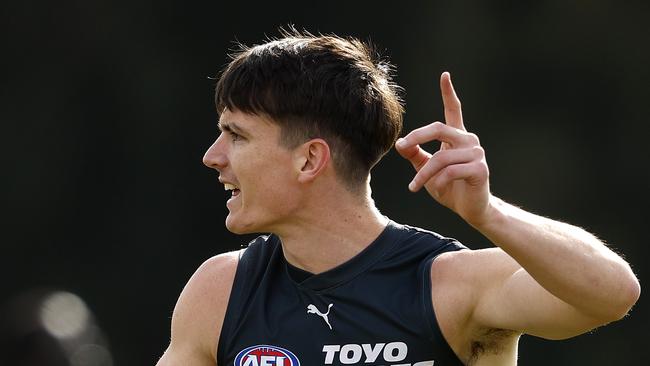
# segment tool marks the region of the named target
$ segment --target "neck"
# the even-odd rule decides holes
[[[305,204],[296,219],[274,232],[281,238],[285,259],[294,266],[315,274],[329,270],[347,261],[359,253],[374,241],[387,225],[388,219],[379,212],[370,196],[370,186],[363,195],[354,194],[346,190],[329,190],[326,194],[314,195],[315,199]]]

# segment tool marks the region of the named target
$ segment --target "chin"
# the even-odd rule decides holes
[[[229,231],[235,234],[241,235],[245,234],[258,233],[263,231],[253,222],[244,222],[231,214],[229,214],[225,221],[225,225],[228,230]]]

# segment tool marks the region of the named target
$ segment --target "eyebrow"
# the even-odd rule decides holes
[[[232,132],[239,134],[246,135],[248,135],[248,132],[244,129],[239,126],[234,122],[226,122],[218,121],[218,126],[221,131]]]

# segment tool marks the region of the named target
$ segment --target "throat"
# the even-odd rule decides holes
[[[371,202],[355,200],[350,200],[343,193],[344,200],[324,193],[323,199],[303,199],[303,204],[297,212],[292,213],[291,217],[278,224],[270,231],[280,238],[285,259],[293,266],[314,274],[318,274],[332,269],[354,257],[371,244],[382,232],[388,224],[389,220],[378,211]]]
[[[294,232],[289,235],[277,235],[281,238],[283,252],[287,263],[303,273],[296,276],[296,279],[302,279],[307,274],[318,274],[334,268],[346,262],[359,254],[378,238],[388,224],[388,219],[384,222],[377,220],[374,224],[368,225],[360,224],[347,227],[319,227],[313,226],[309,227],[307,232]]]

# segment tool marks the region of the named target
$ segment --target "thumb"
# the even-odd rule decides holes
[[[404,138],[401,138],[396,141],[395,147],[397,151],[400,155],[411,163],[416,171],[419,171],[422,166],[426,163],[431,156],[432,155],[428,153],[417,144],[412,145],[408,144]]]

